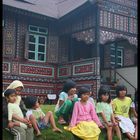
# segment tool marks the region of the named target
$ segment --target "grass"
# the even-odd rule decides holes
[[[59,125],[57,122],[57,117],[56,119],[55,114],[54,116],[55,118],[57,127],[59,127],[62,131],[63,129],[63,133],[59,133],[53,132],[51,128],[46,129],[48,130],[44,129],[46,130],[41,130],[42,134],[40,137],[35,138],[35,140],[80,140],[80,139],[76,137],[70,132],[64,130],[63,127],[64,127],[63,125]],[[54,112],[54,107],[56,106],[52,105],[42,105],[41,107],[44,113],[48,112],[46,111],[50,111]],[[10,138],[12,138],[10,134],[8,132],[4,131],[3,132],[3,140],[13,140]],[[107,133],[103,132],[100,134],[100,136],[99,140],[105,140],[106,134]],[[117,140],[117,138],[118,137],[114,136],[113,140]]]

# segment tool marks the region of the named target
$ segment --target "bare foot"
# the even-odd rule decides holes
[[[137,140],[137,138],[136,138],[132,135],[130,135],[129,138],[131,140]]]
[[[36,134],[36,136],[40,136],[41,134],[41,132],[39,130]]]
[[[55,132],[59,132],[62,133],[62,129],[61,131],[60,129],[56,127],[57,128],[53,128],[54,133]]]

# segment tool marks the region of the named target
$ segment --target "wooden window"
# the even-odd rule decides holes
[[[111,44],[110,47],[110,62],[111,66],[116,67],[122,67],[123,65],[123,48],[118,46],[119,47],[115,47],[115,44]]]
[[[33,32],[43,34],[47,34],[48,32],[47,28],[40,27],[31,25],[29,25],[29,32]]]
[[[115,67],[113,66],[115,66],[115,58],[116,60],[115,56],[116,57],[115,53],[116,55],[115,48],[115,44],[111,44],[110,47],[111,47],[110,50],[110,62],[111,66]]]
[[[122,67],[123,65],[123,49],[121,48],[117,48],[117,67]]]
[[[45,28],[34,26],[29,26],[29,33],[27,33],[26,37],[25,52],[25,58],[31,61],[44,62],[46,62],[46,55],[47,39],[47,29]]]

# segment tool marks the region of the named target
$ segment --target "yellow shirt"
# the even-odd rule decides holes
[[[126,97],[122,100],[121,100],[118,98],[116,98],[112,101],[113,111],[115,115],[121,115],[125,117],[129,117],[129,111],[132,101],[130,97]]]

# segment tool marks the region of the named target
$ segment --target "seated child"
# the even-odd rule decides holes
[[[137,125],[135,126],[129,116],[129,112],[131,107],[132,101],[133,100],[129,97],[127,97],[127,88],[123,85],[118,85],[116,88],[116,96],[118,96],[114,99],[113,99],[112,103],[113,109],[116,119],[117,119],[121,120],[119,121],[119,125],[122,131],[122,133],[126,134],[126,135],[129,139],[130,140],[135,140],[139,139],[137,137]]]
[[[115,118],[113,112],[112,107],[110,103],[111,102],[110,89],[108,86],[101,86],[98,93],[98,101],[96,107],[96,111],[99,116],[99,118],[102,123],[105,127],[107,131],[107,136],[108,140],[112,140],[113,136],[113,130],[115,130],[119,140],[122,140],[121,135],[121,134],[118,124],[115,120]]]
[[[79,90],[79,95],[81,99],[81,100],[76,102],[74,105],[73,113],[72,114],[72,118],[68,128],[66,127],[64,127],[65,129],[70,131],[75,135],[82,139],[87,140],[98,140],[100,132],[101,132],[99,128],[99,127],[104,128],[99,119],[95,111],[95,109],[92,103],[88,101],[90,95],[90,91],[89,89],[85,87],[81,87]]]
[[[67,80],[63,87],[63,89],[59,96],[59,98],[57,104],[55,108],[55,114],[58,118],[58,123],[60,124],[64,124],[69,123],[70,118],[71,118],[73,107],[75,102],[79,100],[78,99],[76,93],[76,84],[75,82],[71,80]]]
[[[85,87],[89,89],[90,91],[90,95],[88,101],[92,103],[96,111],[95,103],[95,99],[94,101],[93,97],[91,97],[92,95],[91,85],[84,84],[83,87]]]
[[[38,102],[37,97],[33,96],[28,96],[27,98],[26,96],[25,103],[25,104],[28,109],[27,113],[26,114],[27,117],[31,122],[36,133],[36,137],[37,136],[41,135],[40,129],[43,129],[49,127],[49,123],[51,124],[54,132],[62,132],[62,130],[60,130],[60,129],[56,127],[55,121],[53,115],[54,114],[50,111],[46,113],[46,116],[43,112],[40,107]]]
[[[4,92],[4,96],[5,96],[8,103],[8,122],[9,120],[8,127],[10,128],[14,126],[18,126],[23,128],[26,129],[29,127],[27,126],[31,127],[30,121],[28,120],[26,119],[28,118],[24,118],[23,114],[18,104],[14,103],[16,102],[16,95],[17,97],[16,92],[14,89],[8,89]]]
[[[135,103],[133,102],[131,103],[130,112],[130,117],[133,123],[137,125],[138,121],[137,119],[138,115],[136,110]]]

